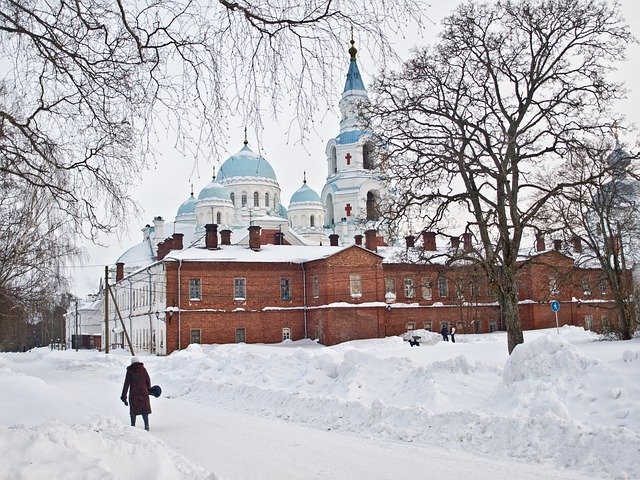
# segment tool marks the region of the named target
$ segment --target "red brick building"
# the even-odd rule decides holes
[[[446,267],[443,260],[450,249],[461,248],[457,239],[445,247],[437,246],[435,234],[425,233],[419,245],[409,236],[405,248],[380,246],[370,231],[364,248],[359,238],[352,246],[291,246],[282,237],[274,244],[262,244],[272,237],[256,226],[250,227],[249,246],[232,245],[223,231],[223,244],[219,244],[216,228],[208,225],[205,246],[172,251],[163,260],[166,277],[166,353],[185,347],[190,343],[276,343],[286,339],[313,338],[326,345],[357,339],[378,338],[423,328],[439,331],[443,322],[455,325],[460,333],[481,333],[504,329],[499,309],[483,275],[470,266]],[[550,300],[560,301],[558,323],[597,329],[611,318],[613,304],[598,269],[577,268],[572,254],[563,253],[560,243],[548,250],[538,242],[537,249],[522,258],[520,281],[520,315],[525,329],[555,327],[555,315],[549,307]],[[463,248],[469,248],[469,238],[463,237]]]

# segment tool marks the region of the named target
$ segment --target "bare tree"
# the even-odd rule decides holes
[[[25,343],[22,336],[30,331],[28,323],[37,317],[37,313],[53,305],[66,289],[63,271],[65,261],[74,257],[78,252],[75,246],[75,234],[74,225],[58,210],[49,208],[49,197],[45,192],[23,181],[18,181],[11,177],[4,177],[0,183],[0,273],[0,348],[15,348]]]
[[[400,72],[383,75],[373,88],[377,92],[372,113],[377,129],[388,143],[386,168],[395,183],[394,217],[397,222],[410,220],[433,230],[453,226],[473,234],[475,249],[465,257],[481,266],[496,296],[507,328],[509,353],[524,340],[518,309],[518,258],[525,235],[531,233],[543,205],[568,185],[558,180],[551,186],[536,183],[532,175],[542,164],[558,170],[564,157],[587,139],[612,125],[606,114],[611,101],[624,95],[621,86],[606,78],[612,64],[624,57],[625,46],[633,39],[617,5],[585,0],[522,0],[463,4],[446,20],[439,42],[431,49],[418,49]]]
[[[640,175],[636,162],[638,155],[627,152],[617,142],[612,150],[610,143],[602,141],[576,152],[561,171],[546,174],[546,182],[551,183],[550,178],[558,178],[565,183],[573,185],[563,189],[560,195],[550,199],[541,212],[548,232],[558,231],[579,250],[578,263],[586,267],[601,268],[603,279],[611,290],[615,305],[618,322],[611,327],[618,337],[625,340],[632,338],[637,324],[636,297],[631,270],[639,261],[640,243]]]
[[[76,221],[76,228],[91,237],[98,231],[109,231],[115,227],[131,207],[129,189],[145,166],[147,148],[154,143],[153,131],[175,130],[179,144],[200,153],[217,153],[224,144],[227,117],[234,115],[259,128],[263,115],[275,116],[291,107],[303,133],[311,128],[310,116],[327,99],[334,84],[338,55],[352,27],[386,58],[391,50],[384,34],[386,27],[402,28],[404,23],[422,19],[425,5],[421,1],[307,0],[196,2],[192,0],[135,0],[131,2],[100,0],[51,1],[37,0],[0,0],[0,171],[3,176],[18,177],[49,194],[52,205]]]

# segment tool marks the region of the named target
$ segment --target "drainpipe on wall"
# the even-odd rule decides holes
[[[304,265],[302,261],[301,266],[303,274],[303,307],[304,329],[304,338],[306,339],[308,338],[307,315],[307,305],[306,282],[306,273]]]
[[[178,310],[178,350],[181,350],[181,273],[182,259],[179,260],[179,265],[177,273],[178,287],[178,306],[177,304]]]
[[[126,277],[129,283],[129,297],[128,308],[129,332],[131,333],[133,332],[132,323],[132,314],[134,306],[133,298],[133,294],[132,281],[130,277]]]
[[[147,272],[149,277],[148,304],[149,304],[148,314],[150,327],[149,348],[149,351],[152,355],[154,352],[154,334],[152,312],[153,307],[152,302],[153,295],[152,294],[152,289],[153,285],[152,284],[151,273],[150,268],[147,268]]]

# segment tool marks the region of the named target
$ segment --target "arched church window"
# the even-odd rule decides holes
[[[254,191],[253,200],[254,207],[259,207],[259,193]]]
[[[364,144],[363,149],[363,168],[369,170],[374,169],[374,150],[372,142],[369,141]]]
[[[325,210],[326,214],[325,219],[325,225],[329,227],[333,225],[334,223],[334,211],[332,195],[328,194],[326,198],[325,203]]]
[[[377,213],[378,207],[378,200],[376,192],[370,191],[367,193],[366,210],[366,220],[376,220],[378,217]]]
[[[216,222],[219,226],[222,222],[222,217],[221,212],[217,212],[216,217]]]
[[[243,192],[241,196],[241,205],[242,207],[246,207],[247,205],[247,193]]]
[[[269,207],[270,205],[270,196],[268,192],[266,193],[265,194],[265,207]]]
[[[329,174],[332,174],[337,172],[337,154],[335,146],[333,146],[330,151],[330,159]]]
[[[315,227],[315,217],[316,216],[312,215],[310,217],[310,227]]]
[[[230,193],[230,199],[232,203],[234,206],[235,208],[235,195],[234,193]]]

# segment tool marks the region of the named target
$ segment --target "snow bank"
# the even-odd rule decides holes
[[[37,427],[28,427],[20,425],[9,427],[0,427],[0,449],[3,453],[0,462],[0,478],[19,480],[29,480],[39,478],[56,478],[94,480],[116,479],[169,480],[180,478],[216,480],[217,476],[191,464],[166,446],[162,441],[143,430],[124,426],[122,422],[106,417],[91,423],[70,425],[55,421],[49,421]]]
[[[597,478],[640,479],[640,339],[624,342],[607,342],[577,327],[565,327],[559,330],[525,332],[526,342],[507,355],[505,334],[459,335],[457,343],[443,342],[437,333],[419,332],[429,343],[413,349],[400,337],[357,341],[326,348],[315,342],[284,342],[279,345],[192,345],[167,357],[143,357],[155,384],[162,385],[164,402],[210,405],[243,414],[261,416],[393,442],[403,441],[498,458],[553,464],[560,471],[581,472]],[[0,462],[0,478],[33,478],[40,461],[39,450],[56,477],[58,472],[87,469],[91,475],[69,478],[215,478],[213,474],[192,465],[152,435],[128,426],[122,403],[113,410],[129,359],[123,350],[107,355],[95,352],[51,352],[41,349],[25,354],[0,354],[0,426],[0,448],[8,453]],[[81,398],[69,405],[69,392],[55,389],[53,379],[63,376]],[[120,421],[109,415],[92,421],[95,411],[123,412]],[[92,391],[110,391],[111,399],[97,398]],[[133,468],[134,476],[121,477],[121,473]],[[37,373],[23,376],[14,370]]]

